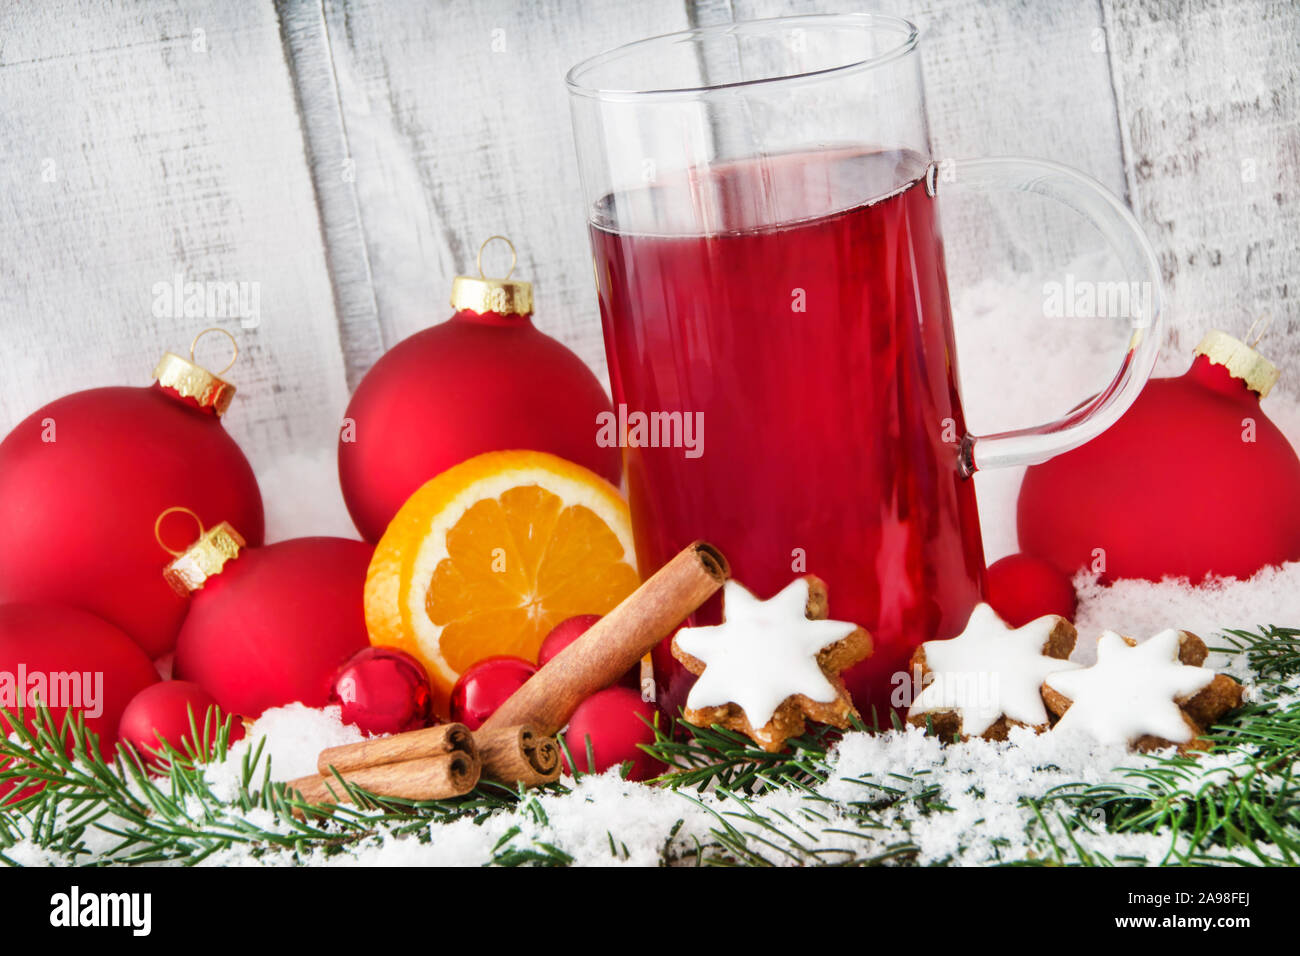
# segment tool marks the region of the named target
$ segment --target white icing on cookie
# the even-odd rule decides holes
[[[806,615],[809,583],[801,576],[768,601],[761,601],[735,581],[727,581],[724,590],[724,621],[721,625],[680,629],[675,639],[680,649],[707,665],[688,694],[687,706],[693,710],[734,703],[743,709],[750,724],[756,729],[768,723],[781,703],[791,695],[802,694],[815,701],[830,703],[838,694],[815,660],[820,650],[850,635],[857,627],[854,623],[826,620],[809,620]]]
[[[1214,681],[1214,670],[1182,664],[1178,659],[1181,632],[1171,629],[1161,632],[1132,648],[1117,633],[1107,631],[1098,639],[1096,664],[1083,670],[1051,675],[1045,680],[1048,686],[1071,700],[1071,705],[1054,729],[1058,732],[1085,733],[1104,743],[1130,744],[1148,734],[1182,744],[1193,736],[1175,700],[1189,699]]]
[[[909,716],[951,710],[961,715],[963,735],[979,736],[1002,716],[1029,725],[1045,725],[1049,719],[1040,692],[1045,677],[1051,673],[1080,666],[1041,653],[1059,619],[1053,615],[1043,616],[1017,629],[1010,628],[987,603],[976,605],[962,633],[955,638],[924,643],[926,666],[932,678],[908,709]]]

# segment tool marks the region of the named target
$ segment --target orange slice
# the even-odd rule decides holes
[[[365,595],[366,618],[372,644],[399,647],[420,659],[428,671],[439,711],[445,713],[450,690],[461,673],[484,657],[506,653],[535,661],[541,641],[558,622],[579,614],[605,614],[638,586],[628,508],[618,491],[604,479],[582,467],[536,450],[485,453],[455,466],[423,485],[400,509],[377,546],[368,573]]]

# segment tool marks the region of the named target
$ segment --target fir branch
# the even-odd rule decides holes
[[[0,804],[0,857],[12,864],[9,851],[24,839],[62,861],[127,864],[179,862],[192,866],[219,852],[243,845],[253,856],[282,851],[299,860],[317,852],[328,856],[379,837],[405,836],[462,816],[483,816],[515,808],[519,795],[505,787],[485,785],[463,800],[417,802],[378,797],[345,784],[355,805],[312,805],[270,780],[270,762],[259,743],[244,758],[234,800],[226,801],[213,792],[201,754],[210,753],[214,762],[228,759],[228,727],[202,738],[198,754],[165,748],[162,773],[154,776],[133,749],[120,743],[110,763],[101,757],[97,736],[87,731],[79,714],[57,729],[47,708],[39,707],[29,729],[19,716],[0,710],[0,716],[13,730],[0,744],[0,791],[9,795]],[[106,850],[91,851],[87,840],[96,833],[118,838]]]

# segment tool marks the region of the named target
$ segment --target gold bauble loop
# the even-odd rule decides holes
[[[484,240],[480,246],[478,252],[476,259],[476,264],[480,278],[487,279],[492,278],[484,274],[481,261],[483,252],[489,243],[494,240],[500,240],[506,243],[510,250],[512,259],[510,267],[503,279],[509,280],[517,264],[517,252],[512,242],[507,237],[500,235],[493,235]]]
[[[185,553],[185,549],[178,550],[170,548],[163,540],[161,533],[162,522],[169,516],[173,514],[184,514],[194,519],[198,529],[198,534],[187,547],[191,546],[204,535],[205,530],[201,520],[195,512],[182,506],[174,506],[166,509],[157,516],[154,531],[156,541],[163,550],[175,557],[179,558]]]
[[[233,354],[229,363],[218,372],[212,373],[217,377],[221,377],[232,368],[239,356],[239,347],[235,336],[227,330],[219,327],[210,327],[199,332],[193,340],[189,352],[191,361],[197,364],[196,353],[197,346],[202,337],[211,333],[218,333],[226,336],[232,346]]]
[[[1259,343],[1267,332],[1272,322],[1273,317],[1271,310],[1265,309],[1252,323],[1243,339],[1250,348],[1257,348]],[[1257,326],[1260,326],[1259,331],[1252,341],[1251,336],[1255,331]]]

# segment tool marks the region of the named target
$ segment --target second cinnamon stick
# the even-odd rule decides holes
[[[473,754],[475,750],[474,739],[467,727],[458,723],[449,723],[432,727],[325,749],[318,755],[317,768],[322,775],[330,775],[333,770],[343,773],[356,769],[438,756],[458,752]]]
[[[443,800],[463,795],[473,789],[479,780],[481,767],[477,756],[470,753],[458,752],[394,763],[356,768],[346,772],[313,775],[289,782],[287,787],[300,793],[305,801],[312,803],[332,803],[349,801],[347,789],[339,782],[339,775],[349,784],[376,795],[413,800]]]
[[[526,726],[512,727],[484,728],[475,733],[474,738],[482,764],[482,777],[514,787],[518,784],[533,786],[555,781],[561,773],[561,757],[558,745],[554,738],[540,734],[533,728]]]

